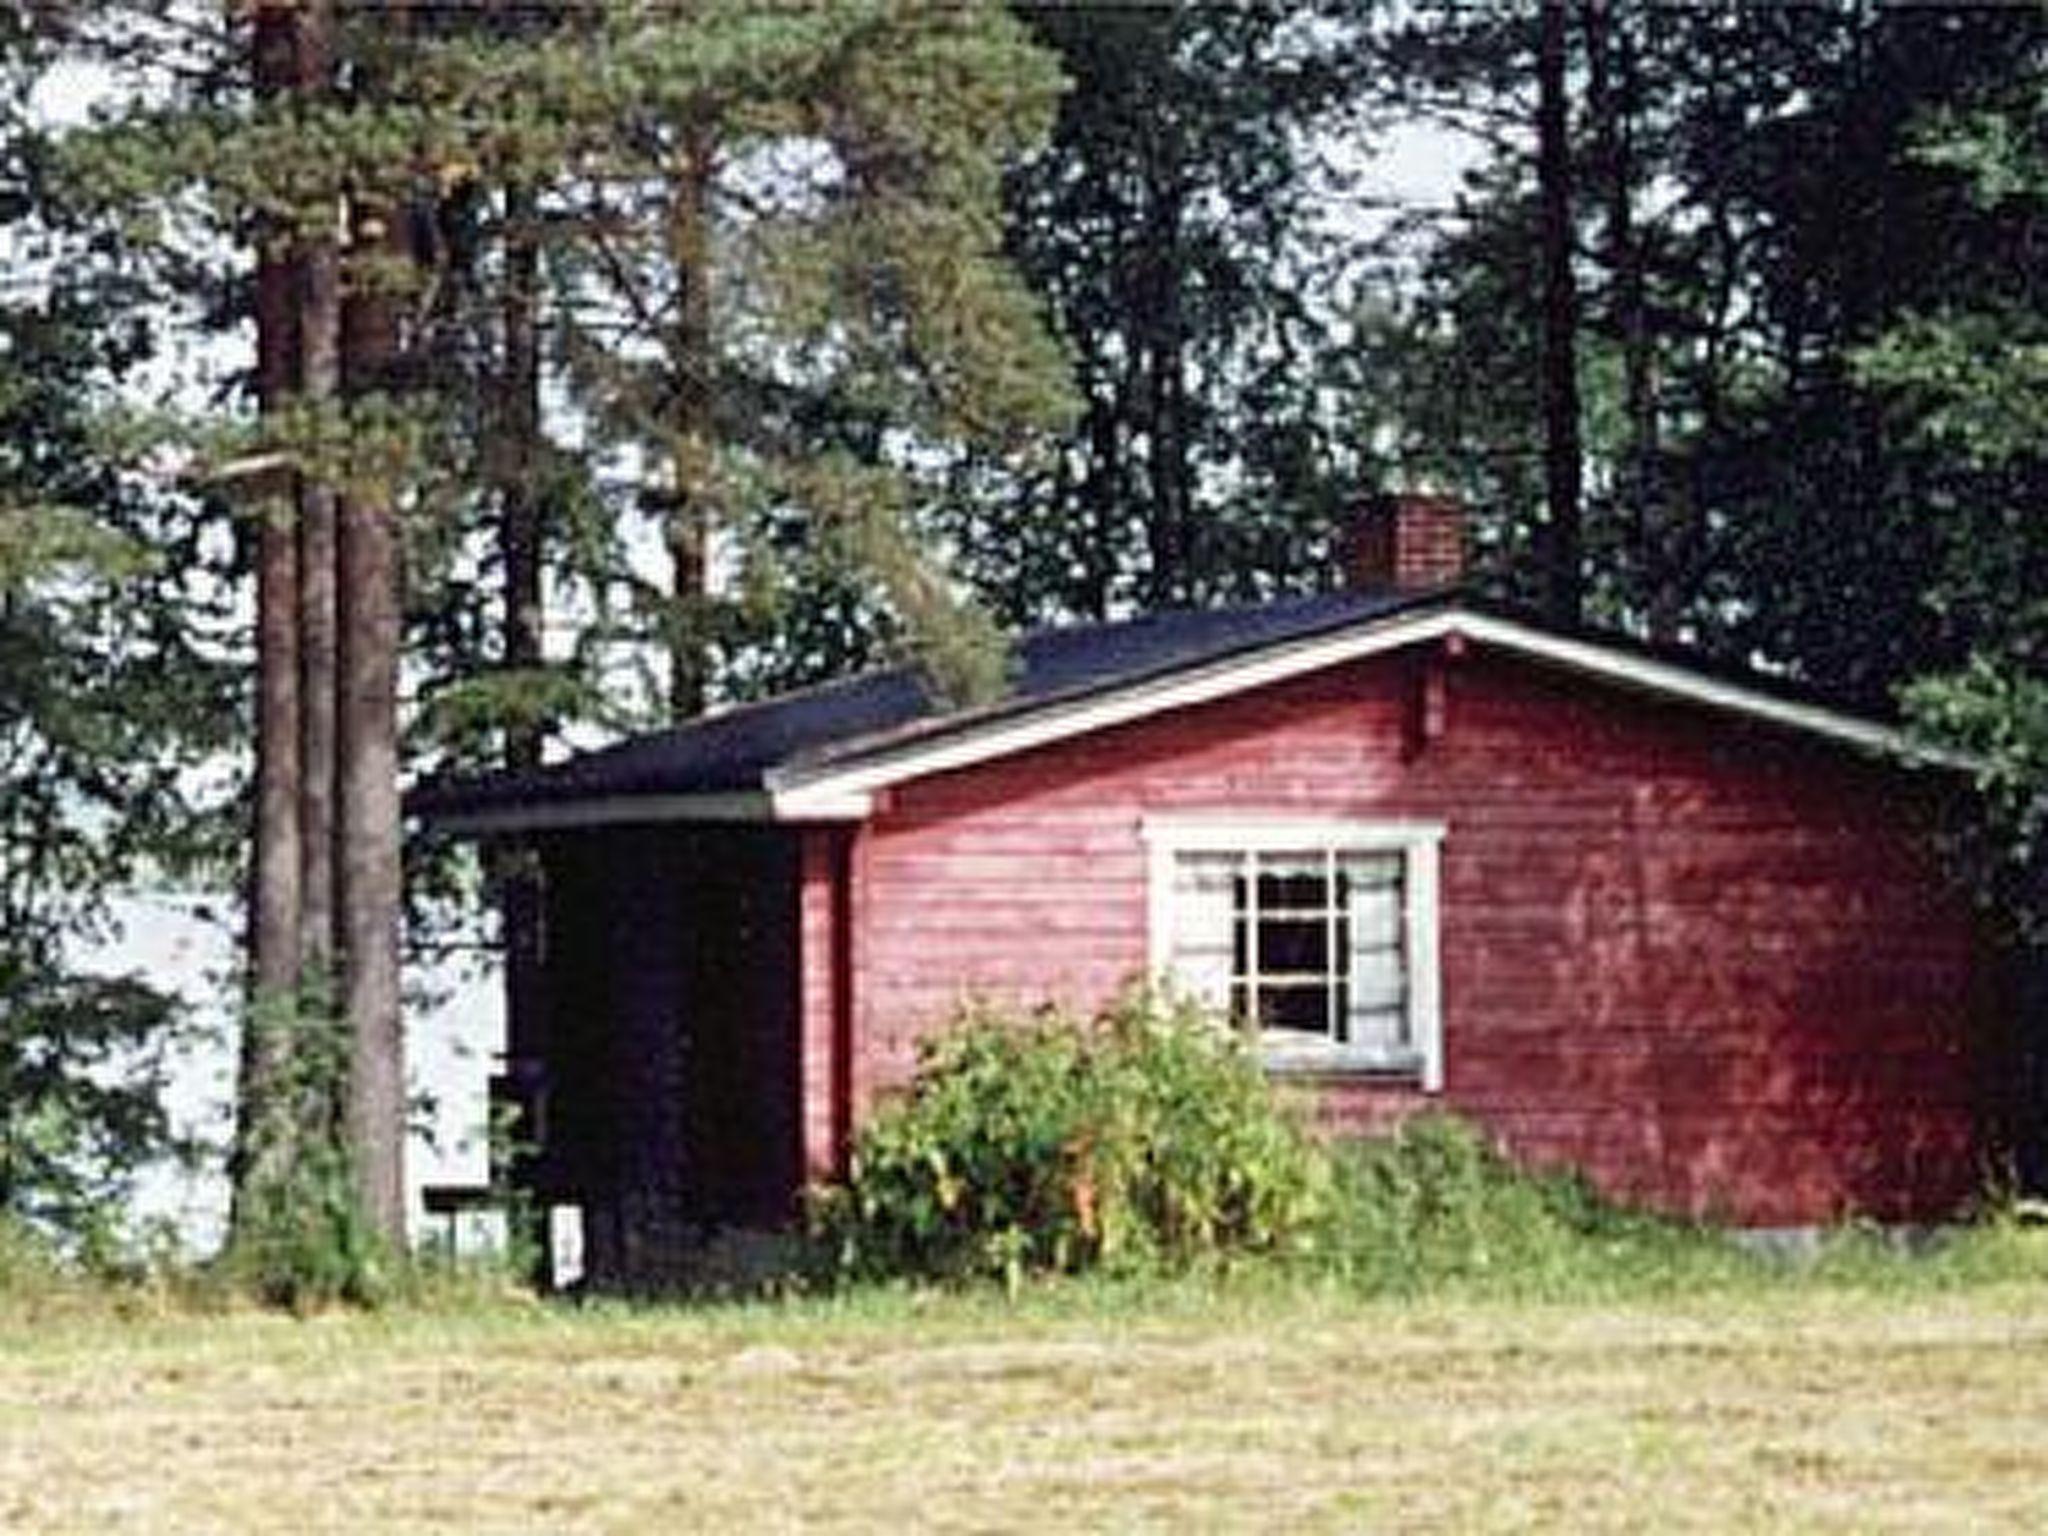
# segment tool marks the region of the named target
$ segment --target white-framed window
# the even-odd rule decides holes
[[[1150,959],[1153,971],[1255,1032],[1261,1059],[1273,1069],[1386,1071],[1413,1074],[1428,1092],[1442,1088],[1442,1062],[1437,937],[1439,848],[1445,829],[1439,823],[1163,818],[1142,825],[1149,852]]]

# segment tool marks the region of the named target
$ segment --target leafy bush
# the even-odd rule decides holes
[[[849,1180],[817,1200],[818,1224],[842,1272],[859,1275],[998,1276],[1014,1286],[1027,1274],[1176,1269],[1230,1255],[1291,1250],[1311,1242],[1326,1212],[1328,1161],[1275,1101],[1261,1072],[1237,1038],[1185,1004],[1135,992],[1092,1021],[1049,1010],[1025,1017],[977,1008],[925,1045],[913,1091],[875,1116],[856,1141]]]

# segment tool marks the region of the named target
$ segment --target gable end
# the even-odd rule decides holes
[[[857,747],[824,762],[786,765],[763,776],[777,819],[813,819],[849,810],[878,791],[915,778],[959,769],[1183,707],[1214,701],[1334,666],[1454,636],[1613,686],[1761,722],[1855,750],[1908,762],[1952,768],[1973,768],[1975,760],[1921,744],[1896,727],[1827,706],[1795,700],[1620,647],[1561,635],[1519,622],[1462,608],[1433,611],[1292,642],[1083,698],[992,720],[969,722],[910,741],[861,750]]]

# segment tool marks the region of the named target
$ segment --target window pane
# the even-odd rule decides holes
[[[1203,942],[1223,942],[1236,903],[1241,860],[1233,854],[1180,854],[1176,865],[1173,909],[1176,942],[1186,935]]]
[[[1405,857],[1397,852],[1363,853],[1350,852],[1338,854],[1337,865],[1353,887],[1400,885]]]
[[[1346,1036],[1350,1042],[1361,1047],[1394,1050],[1409,1045],[1407,1014],[1407,968],[1405,948],[1403,863],[1399,855],[1350,855],[1344,859],[1348,891],[1348,955]]]
[[[1352,947],[1362,949],[1392,947],[1399,944],[1401,936],[1403,892],[1397,859],[1390,879],[1380,867],[1359,867],[1366,862],[1355,857],[1346,861],[1345,880],[1347,913],[1350,923]],[[1387,861],[1373,860],[1375,866]]]
[[[1318,1040],[1328,1039],[1328,990],[1323,984],[1294,987],[1266,985],[1259,990],[1259,1019],[1262,1029],[1268,1032],[1278,1031]]]
[[[1349,1043],[1364,1048],[1378,1048],[1393,1052],[1408,1047],[1405,1009],[1354,1009],[1347,1022]]]
[[[1319,911],[1307,918],[1262,916],[1259,932],[1260,971],[1264,976],[1308,974],[1326,981],[1331,969],[1329,920],[1326,914]]]
[[[1405,967],[1398,951],[1382,950],[1365,953],[1353,952],[1348,979],[1351,1005],[1354,1010],[1397,1007],[1405,998]]]
[[[1259,862],[1259,905],[1262,912],[1323,913],[1328,907],[1328,882],[1320,861],[1312,868],[1303,867],[1291,856],[1280,869],[1262,856]]]
[[[1176,857],[1169,964],[1177,980],[1200,1002],[1219,1008],[1227,1004],[1233,965],[1233,913],[1240,858],[1232,854],[1188,853]]]

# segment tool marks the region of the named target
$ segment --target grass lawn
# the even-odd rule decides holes
[[[869,1296],[845,1304],[635,1310],[522,1308],[371,1316],[0,1320],[0,1527],[37,1531],[309,1531],[1194,1530],[2036,1530],[2048,1528],[2048,1286],[2007,1282],[1894,1291],[1786,1285],[1623,1305],[1367,1302],[1312,1291],[1070,1288],[1023,1299]]]

